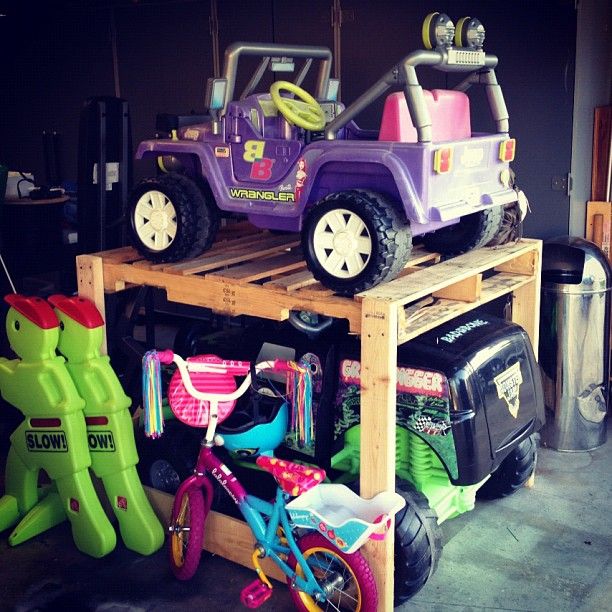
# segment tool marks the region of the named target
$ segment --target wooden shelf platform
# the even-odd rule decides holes
[[[165,289],[169,301],[210,308],[218,313],[232,316],[244,314],[276,320],[286,320],[291,310],[307,310],[348,320],[351,332],[361,334],[362,303],[365,297],[392,304],[398,309],[399,324],[398,343],[403,343],[444,322],[534,281],[540,254],[539,241],[526,240],[496,248],[480,249],[440,263],[440,255],[416,247],[406,268],[399,278],[351,298],[339,297],[316,281],[306,268],[295,235],[276,235],[241,227],[233,231],[231,238],[227,232],[205,254],[193,259],[171,264],[151,264],[130,247],[77,257],[78,267],[79,291],[86,291],[94,276],[100,281],[99,273],[93,273],[93,267],[103,266],[103,291],[112,293],[133,285],[146,285]]]
[[[361,335],[361,492],[366,498],[395,487],[395,417],[397,346],[457,316],[504,295],[512,297],[512,320],[526,329],[537,355],[538,341],[541,257],[541,241],[528,239],[498,247],[479,249],[442,262],[439,256],[416,248],[400,277],[351,298],[337,296],[317,282],[306,268],[296,235],[278,235],[240,224],[221,231],[214,246],[200,257],[178,263],[154,265],[144,260],[130,247],[77,257],[77,277],[80,296],[91,298],[103,313],[105,294],[120,291],[135,284],[165,289],[168,300],[208,308],[215,312],[233,316],[247,315],[277,320],[286,320],[292,310],[308,310],[319,314],[348,319],[351,332]],[[246,524],[213,512],[204,543],[206,549],[248,566],[252,550],[252,540]],[[363,549],[377,578],[381,610],[393,610],[393,529],[388,536],[383,542],[369,541]],[[170,498],[158,492],[151,492],[154,503],[162,515],[170,513]]]

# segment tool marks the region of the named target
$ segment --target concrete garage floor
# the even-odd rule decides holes
[[[479,503],[475,510],[444,524],[445,546],[437,572],[418,595],[400,609],[439,612],[495,610],[546,611],[612,611],[612,574],[610,570],[612,550],[612,441],[595,451],[569,454],[541,448],[535,487],[501,500]],[[198,572],[192,581],[181,583],[171,577],[165,549],[147,558],[132,553],[119,544],[115,551],[103,559],[95,560],[79,553],[73,546],[68,525],[63,524],[17,548],[7,547],[5,532],[0,538],[0,610],[31,611],[73,611],[120,612],[242,609],[239,599],[241,589],[255,578],[254,572],[205,553]],[[272,599],[259,609],[280,611],[292,609],[286,587],[278,584]]]

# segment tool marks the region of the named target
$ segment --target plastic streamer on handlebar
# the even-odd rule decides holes
[[[288,367],[287,380],[287,395],[290,400],[293,407],[291,421],[291,431],[298,446],[302,448],[312,445],[314,438],[314,421],[312,411],[312,380],[310,368],[308,366],[289,361],[287,363]]]
[[[143,398],[144,422],[144,430],[147,437],[157,438],[162,435],[164,428],[162,405],[161,376],[160,360],[155,349],[145,353],[142,360],[142,366],[143,372],[142,376]]]

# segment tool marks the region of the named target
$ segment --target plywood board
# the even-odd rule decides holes
[[[611,250],[612,218],[612,203],[599,201],[591,201],[587,203],[587,214],[585,228],[585,237],[599,246],[606,255],[611,264],[612,263]]]

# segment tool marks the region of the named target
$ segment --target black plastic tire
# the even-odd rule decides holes
[[[340,295],[352,295],[391,279],[399,273],[406,263],[412,248],[412,237],[409,224],[398,210],[382,195],[367,191],[352,190],[329,195],[315,206],[307,215],[302,233],[302,246],[307,265],[317,280]],[[371,253],[363,269],[356,276],[346,277],[336,276],[325,269],[317,256],[314,243],[317,224],[327,214],[338,209],[344,209],[360,218],[367,229],[371,242]]]
[[[533,473],[537,462],[537,445],[536,434],[532,435],[521,442],[503,461],[481,488],[477,491],[477,497],[483,499],[496,499],[510,495],[521,489]]]
[[[487,246],[497,246],[520,240],[523,235],[523,225],[521,217],[521,209],[518,201],[505,205],[501,224],[499,230]]]
[[[394,580],[394,606],[398,606],[410,599],[423,587],[435,571],[442,552],[442,534],[435,511],[430,507],[428,500],[407,481],[396,478],[396,491],[406,499],[406,506],[395,515]],[[359,481],[348,483],[349,488],[359,494]]]
[[[510,167],[510,185],[515,191],[517,195],[517,201],[505,205],[503,211],[503,215],[499,230],[487,246],[497,246],[520,240],[523,236],[523,216],[529,208],[529,204],[525,195],[516,184],[516,176],[514,171]],[[520,202],[523,198],[523,204],[527,210],[522,211]]]
[[[444,255],[456,255],[488,244],[499,232],[502,220],[503,206],[497,206],[462,217],[457,224],[443,228],[432,233],[423,236],[423,244],[428,250],[435,251]]]
[[[395,516],[395,544],[394,605],[398,606],[414,596],[425,584],[435,571],[442,551],[442,536],[435,511],[430,507],[428,501],[424,495],[416,491],[411,484],[396,478],[396,491],[406,499],[406,506]]]
[[[134,189],[130,195],[128,204],[130,237],[133,245],[146,259],[156,263],[172,262],[198,255],[210,247],[216,234],[219,224],[219,213],[208,189],[202,189],[190,178],[174,173],[143,180]],[[173,238],[166,237],[164,241],[168,240],[168,244],[155,246],[152,236],[145,240],[141,215],[137,214],[137,205],[150,192],[161,192],[174,208],[175,215],[171,220],[176,223],[176,231]]]
[[[188,321],[179,328],[176,334],[173,345],[173,351],[184,358],[207,353],[206,338],[215,331],[214,325],[208,321]]]
[[[176,420],[168,420],[165,424],[164,434],[158,439],[150,439],[145,437],[143,432],[140,432],[136,439],[139,458],[137,469],[143,484],[174,495],[181,481],[192,473],[199,450],[201,435],[198,431]]]

